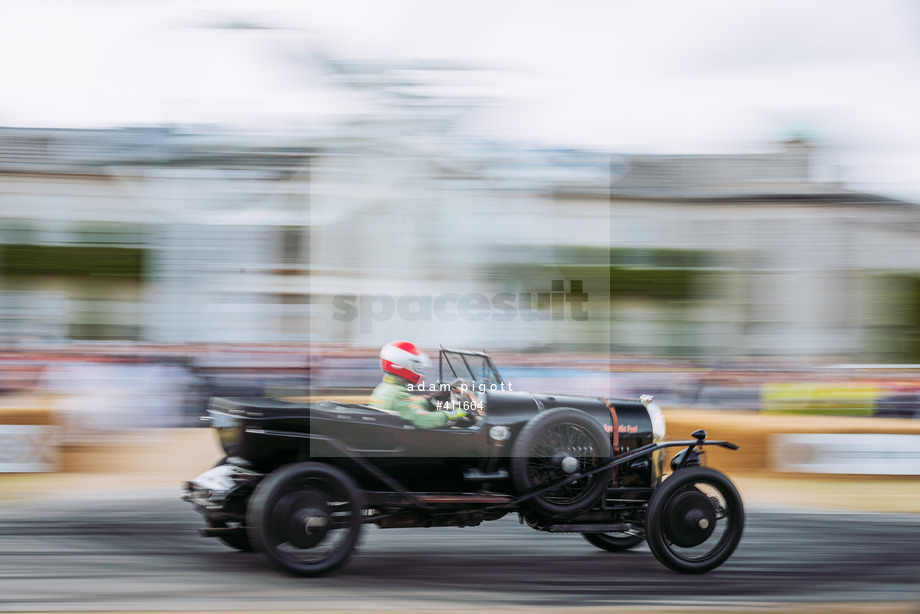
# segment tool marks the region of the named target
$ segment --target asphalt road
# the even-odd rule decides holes
[[[335,575],[312,579],[290,578],[271,569],[258,554],[240,553],[196,534],[203,521],[190,505],[179,500],[177,490],[130,496],[118,494],[3,505],[0,509],[0,611],[266,610],[312,609],[367,611],[391,609],[414,610],[455,606],[458,611],[543,607],[569,612],[579,607],[646,606],[722,606],[726,610],[765,605],[830,603],[869,604],[888,603],[899,611],[920,611],[920,553],[920,517],[873,514],[809,513],[749,509],[745,534],[735,555],[721,568],[704,576],[677,575],[658,563],[644,545],[629,553],[613,554],[594,549],[577,535],[550,535],[534,532],[510,517],[475,528],[407,529],[367,529],[357,554]]]

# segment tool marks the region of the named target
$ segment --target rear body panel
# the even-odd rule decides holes
[[[612,444],[624,436],[622,419],[618,434],[616,421],[606,400],[594,397],[490,391],[484,394],[485,419],[471,428],[417,429],[399,416],[365,406],[326,401],[318,403],[297,403],[271,399],[235,398],[214,398],[208,410],[227,456],[248,460],[257,471],[267,473],[285,464],[309,460],[323,460],[355,472],[363,487],[372,490],[380,488],[380,484],[348,458],[355,455],[366,459],[411,490],[419,492],[464,492],[476,487],[463,476],[468,471],[493,472],[507,468],[515,439],[522,428],[537,413],[559,407],[575,408],[588,413],[610,434]],[[623,401],[614,406],[627,415],[628,441],[637,446],[651,441],[650,423],[643,404],[633,401]],[[499,444],[488,436],[492,426],[503,426],[510,430],[510,439]],[[489,488],[501,492],[508,491],[507,485],[492,483]]]

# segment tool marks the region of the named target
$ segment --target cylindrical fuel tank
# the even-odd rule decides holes
[[[619,441],[619,453],[626,453],[655,441],[656,421],[653,417],[652,412],[656,414],[660,437],[664,435],[663,429],[664,425],[660,407],[650,402],[648,406],[637,400],[609,399],[608,401],[617,416]],[[643,458],[636,459],[620,468],[618,474],[618,482],[621,486],[644,487],[653,486],[660,482],[663,470],[664,453],[661,449]]]
[[[621,447],[635,448],[652,442],[654,437],[653,432],[653,425],[647,407],[637,400],[609,399],[608,401],[616,413],[618,425],[619,438]]]

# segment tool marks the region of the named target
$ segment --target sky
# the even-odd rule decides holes
[[[618,0],[437,0],[240,1],[0,0],[0,125],[85,127],[130,125],[219,123],[243,128],[326,127],[379,112],[372,99],[335,84],[335,75],[318,58],[399,63],[450,62],[479,70],[447,75],[446,91],[471,95],[488,102],[470,113],[464,128],[475,136],[624,153],[725,153],[774,150],[783,139],[807,136],[819,146],[818,179],[841,180],[849,187],[920,202],[920,3],[910,1]]]

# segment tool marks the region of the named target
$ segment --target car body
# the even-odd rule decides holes
[[[297,575],[318,575],[340,566],[347,558],[364,523],[383,527],[474,526],[514,512],[531,527],[540,531],[582,533],[594,546],[613,551],[629,549],[647,539],[654,555],[675,571],[703,573],[725,562],[740,540],[744,510],[736,489],[723,474],[699,466],[703,445],[738,447],[726,442],[706,441],[702,430],[687,441],[665,442],[663,413],[650,396],[634,400],[611,400],[601,397],[543,394],[511,390],[513,384],[504,381],[486,352],[441,348],[439,354],[439,379],[430,391],[451,406],[469,409],[469,425],[429,429],[416,428],[396,413],[365,405],[325,401],[317,403],[247,398],[213,398],[207,411],[227,456],[217,467],[187,483],[185,497],[203,513],[209,526],[203,534],[218,537],[233,548],[259,550],[280,568]],[[666,468],[666,449],[684,448]],[[669,468],[677,478],[662,481]]]

